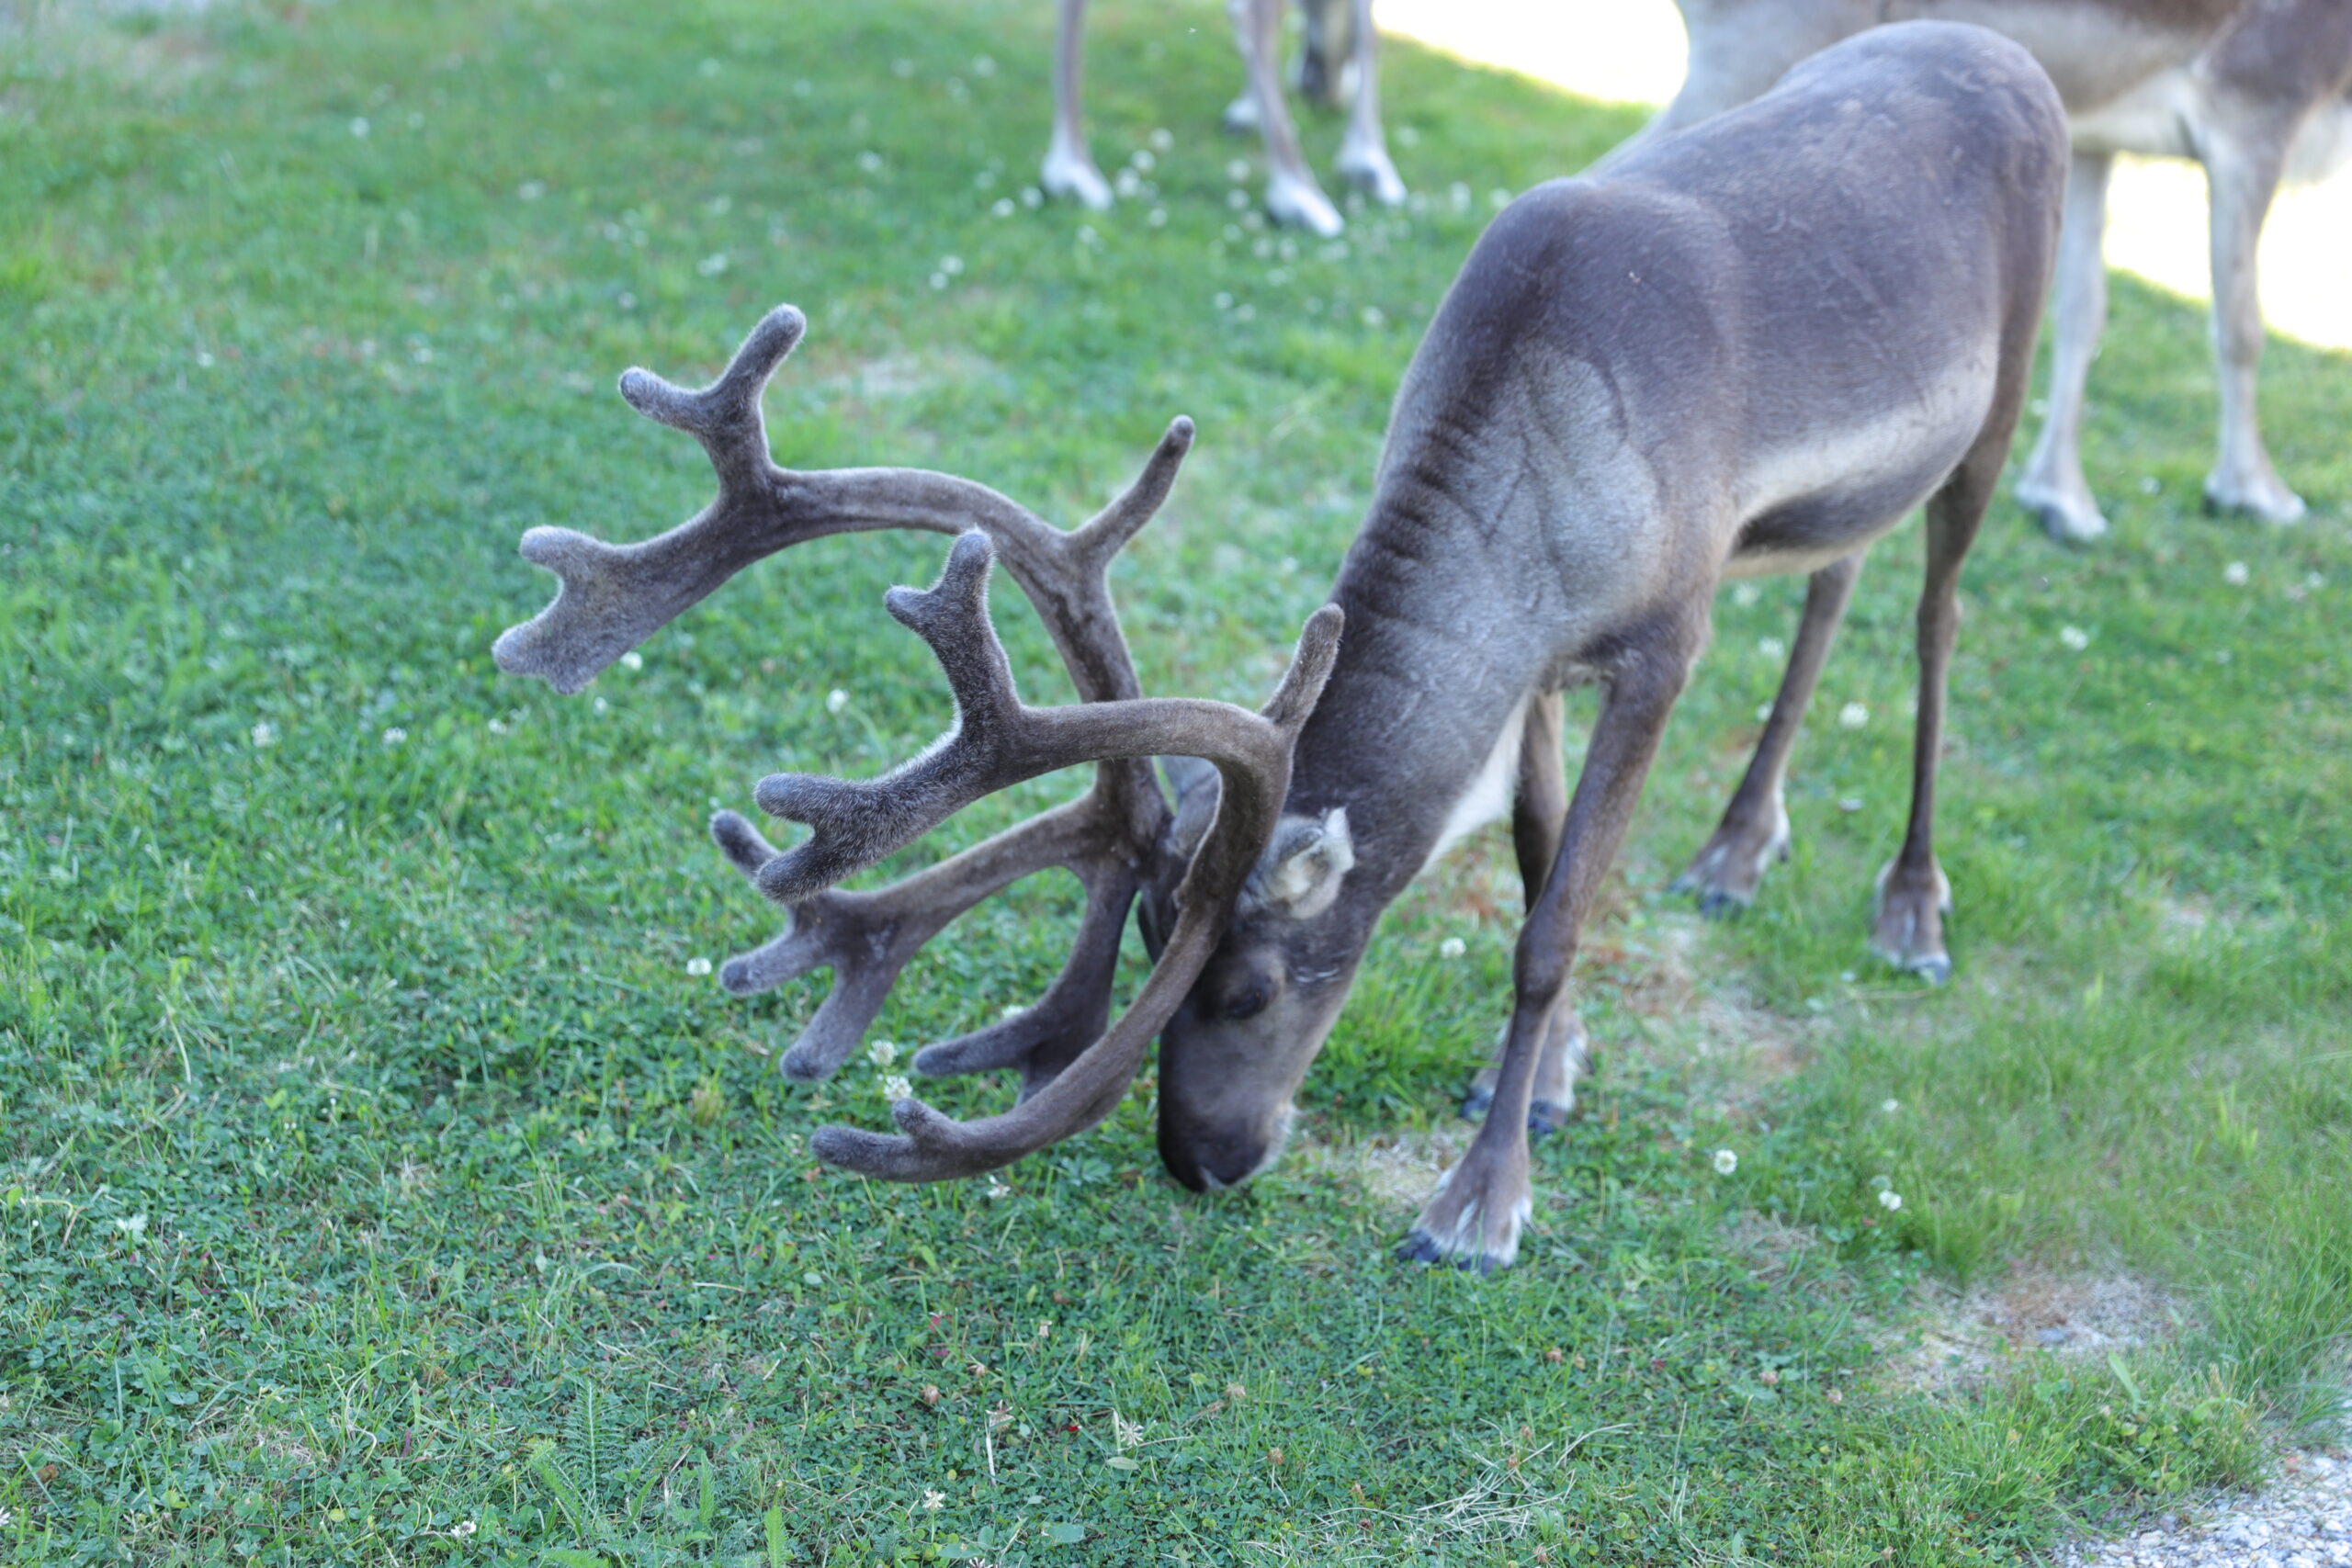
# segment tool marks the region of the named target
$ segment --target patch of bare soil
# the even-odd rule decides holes
[[[1476,1131],[1474,1123],[1457,1119],[1440,1123],[1425,1131],[1344,1137],[1329,1141],[1301,1137],[1291,1150],[1300,1170],[1335,1178],[1353,1190],[1367,1205],[1379,1211],[1407,1214],[1417,1213],[1434,1190],[1440,1176],[1464,1154]]]
[[[1971,1390],[2018,1366],[2018,1357],[2041,1353],[2079,1358],[2157,1343],[2176,1335],[2185,1319],[2179,1301],[2149,1282],[2123,1273],[2064,1275],[2020,1268],[2000,1281],[1976,1285],[1962,1293],[1928,1280],[1917,1289],[1918,1317],[1902,1329],[1883,1335],[1878,1344],[1885,1361],[1879,1381],[1897,1390],[1942,1393]]]

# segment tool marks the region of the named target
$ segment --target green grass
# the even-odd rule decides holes
[[[777,923],[705,841],[701,819],[778,765],[870,773],[929,739],[946,706],[928,656],[879,613],[880,590],[936,570],[934,538],[830,540],[751,572],[574,701],[496,675],[487,645],[549,592],[513,544],[541,522],[639,538],[700,505],[708,476],[691,441],[633,418],[608,389],[625,365],[701,376],[779,299],[813,321],[767,405],[784,461],[952,468],[1070,521],[1125,480],[1171,414],[1202,423],[1186,479],[1117,578],[1148,687],[1257,700],[1351,535],[1396,376],[1498,188],[1574,170],[1636,121],[1396,45],[1385,59],[1399,162],[1430,207],[1356,224],[1344,254],[1238,226],[1215,118],[1236,73],[1217,6],[1102,4],[1089,85],[1106,164],[1168,127],[1158,204],[993,215],[1041,151],[1050,7],[1034,0],[856,6],[354,3],[0,26],[0,1541],[13,1562],[2007,1562],[2074,1526],[2263,1472],[2265,1442],[2320,1415],[2352,1327],[2352,1018],[2349,366],[2277,344],[2265,370],[2268,434],[2314,518],[2285,533],[2199,514],[2212,390],[2198,313],[2124,284],[2095,381],[2087,458],[2118,534],[2095,552],[2056,551],[2004,502],[1970,568],[1942,820],[1959,978],[1928,993],[1864,962],[1868,884],[1901,824],[1917,531],[1891,540],[1867,575],[1796,765],[1797,852],[1746,920],[1704,928],[1662,891],[1736,777],[1800,585],[1726,596],[1584,964],[1586,1017],[1606,1055],[1582,1121],[1540,1148],[1540,1202],[1521,1267],[1487,1282],[1389,1261],[1416,1197],[1381,1162],[1449,1134],[1452,1100],[1503,1012],[1515,899],[1493,834],[1394,910],[1307,1090],[1294,1156],[1248,1192],[1195,1200],[1158,1170],[1146,1080],[1104,1128],[980,1184],[900,1190],[813,1169],[808,1129],[883,1115],[873,1070],[797,1089],[772,1069],[812,989],[733,1002],[684,967],[763,941]],[[2172,1292],[2178,1325],[2113,1357],[2008,1356],[1973,1391],[1921,1393],[1886,1368],[1925,1323],[1929,1283],[1996,1289],[2018,1274],[2133,1273]],[[1047,882],[977,915],[909,975],[880,1032],[922,1042],[1040,986],[1074,915],[1071,889]],[[1004,628],[1029,691],[1061,691],[1045,640],[1007,602]],[[1047,783],[943,833],[959,843],[1067,787]]]

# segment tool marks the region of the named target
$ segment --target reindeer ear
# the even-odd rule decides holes
[[[1250,880],[1248,894],[1263,908],[1284,919],[1306,919],[1323,912],[1336,899],[1344,878],[1356,862],[1345,808],[1336,808],[1319,819],[1289,816],[1282,819],[1266,853]]]

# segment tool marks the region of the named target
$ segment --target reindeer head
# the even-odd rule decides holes
[[[1361,916],[1339,908],[1339,894],[1356,860],[1353,840],[1344,808],[1313,816],[1286,815],[1279,820],[1201,975],[1163,1030],[1159,1076],[1159,1147],[1170,1172],[1196,1191],[1237,1186],[1277,1158],[1290,1129],[1293,1099],[1339,1014],[1362,951]],[[1210,770],[1195,766],[1178,774],[1180,837],[1199,795],[1216,789]]]
[[[1210,701],[1144,698],[1110,601],[1107,563],[1159,507],[1192,440],[1190,421],[1175,421],[1135,486],[1084,526],[1065,533],[982,485],[913,468],[786,472],[771,460],[760,394],[806,327],[799,311],[781,306],[759,324],[713,386],[689,392],[640,369],[622,377],[622,395],[644,415],[697,436],[720,479],[718,499],[688,523],[638,546],[610,547],[567,529],[534,528],[521,551],[562,579],[558,599],[537,617],[503,634],[492,649],[502,669],[572,691],[746,565],[792,545],[830,534],[896,526],[958,535],[941,579],[932,590],[893,589],[887,608],[933,649],[956,703],[950,734],[914,760],[871,782],[772,774],[753,793],[762,811],[810,828],[807,840],[779,852],[743,817],[722,811],[710,827],[726,857],[791,917],[786,933],[721,969],[727,989],[747,995],[820,967],[832,969],[832,989],[782,1065],[794,1078],[823,1077],[851,1056],[911,955],[963,911],[1034,871],[1066,866],[1086,887],[1086,907],[1066,969],[1039,1001],[976,1032],[922,1050],[912,1066],[929,1077],[1012,1067],[1023,1076],[1020,1100],[1001,1115],[959,1123],[910,1096],[891,1105],[896,1136],[831,1125],[811,1139],[821,1158],[879,1179],[925,1180],[979,1174],[1096,1124],[1117,1104],[1154,1037],[1185,1004],[1237,914],[1306,907],[1347,842],[1343,818],[1303,831],[1280,820],[1295,740],[1317,699],[1336,653],[1341,613],[1329,604],[1308,620],[1288,672],[1261,714]],[[908,844],[972,801],[1042,773],[1085,762],[1097,766],[1089,793],[884,889],[849,892],[835,885]],[[1082,701],[1067,708],[1033,708],[1021,702],[987,612],[987,580],[999,553],[1049,628]],[[1154,889],[1154,970],[1125,1013],[1105,1028],[1120,937],[1138,891]],[[1151,775],[1152,756],[1201,759],[1216,781],[1180,823]],[[1178,1171],[1199,1186],[1199,1162]]]

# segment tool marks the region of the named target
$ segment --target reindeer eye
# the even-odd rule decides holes
[[[1264,1010],[1270,999],[1270,989],[1261,983],[1251,985],[1230,995],[1226,998],[1222,1010],[1227,1021],[1239,1021],[1254,1017]]]

